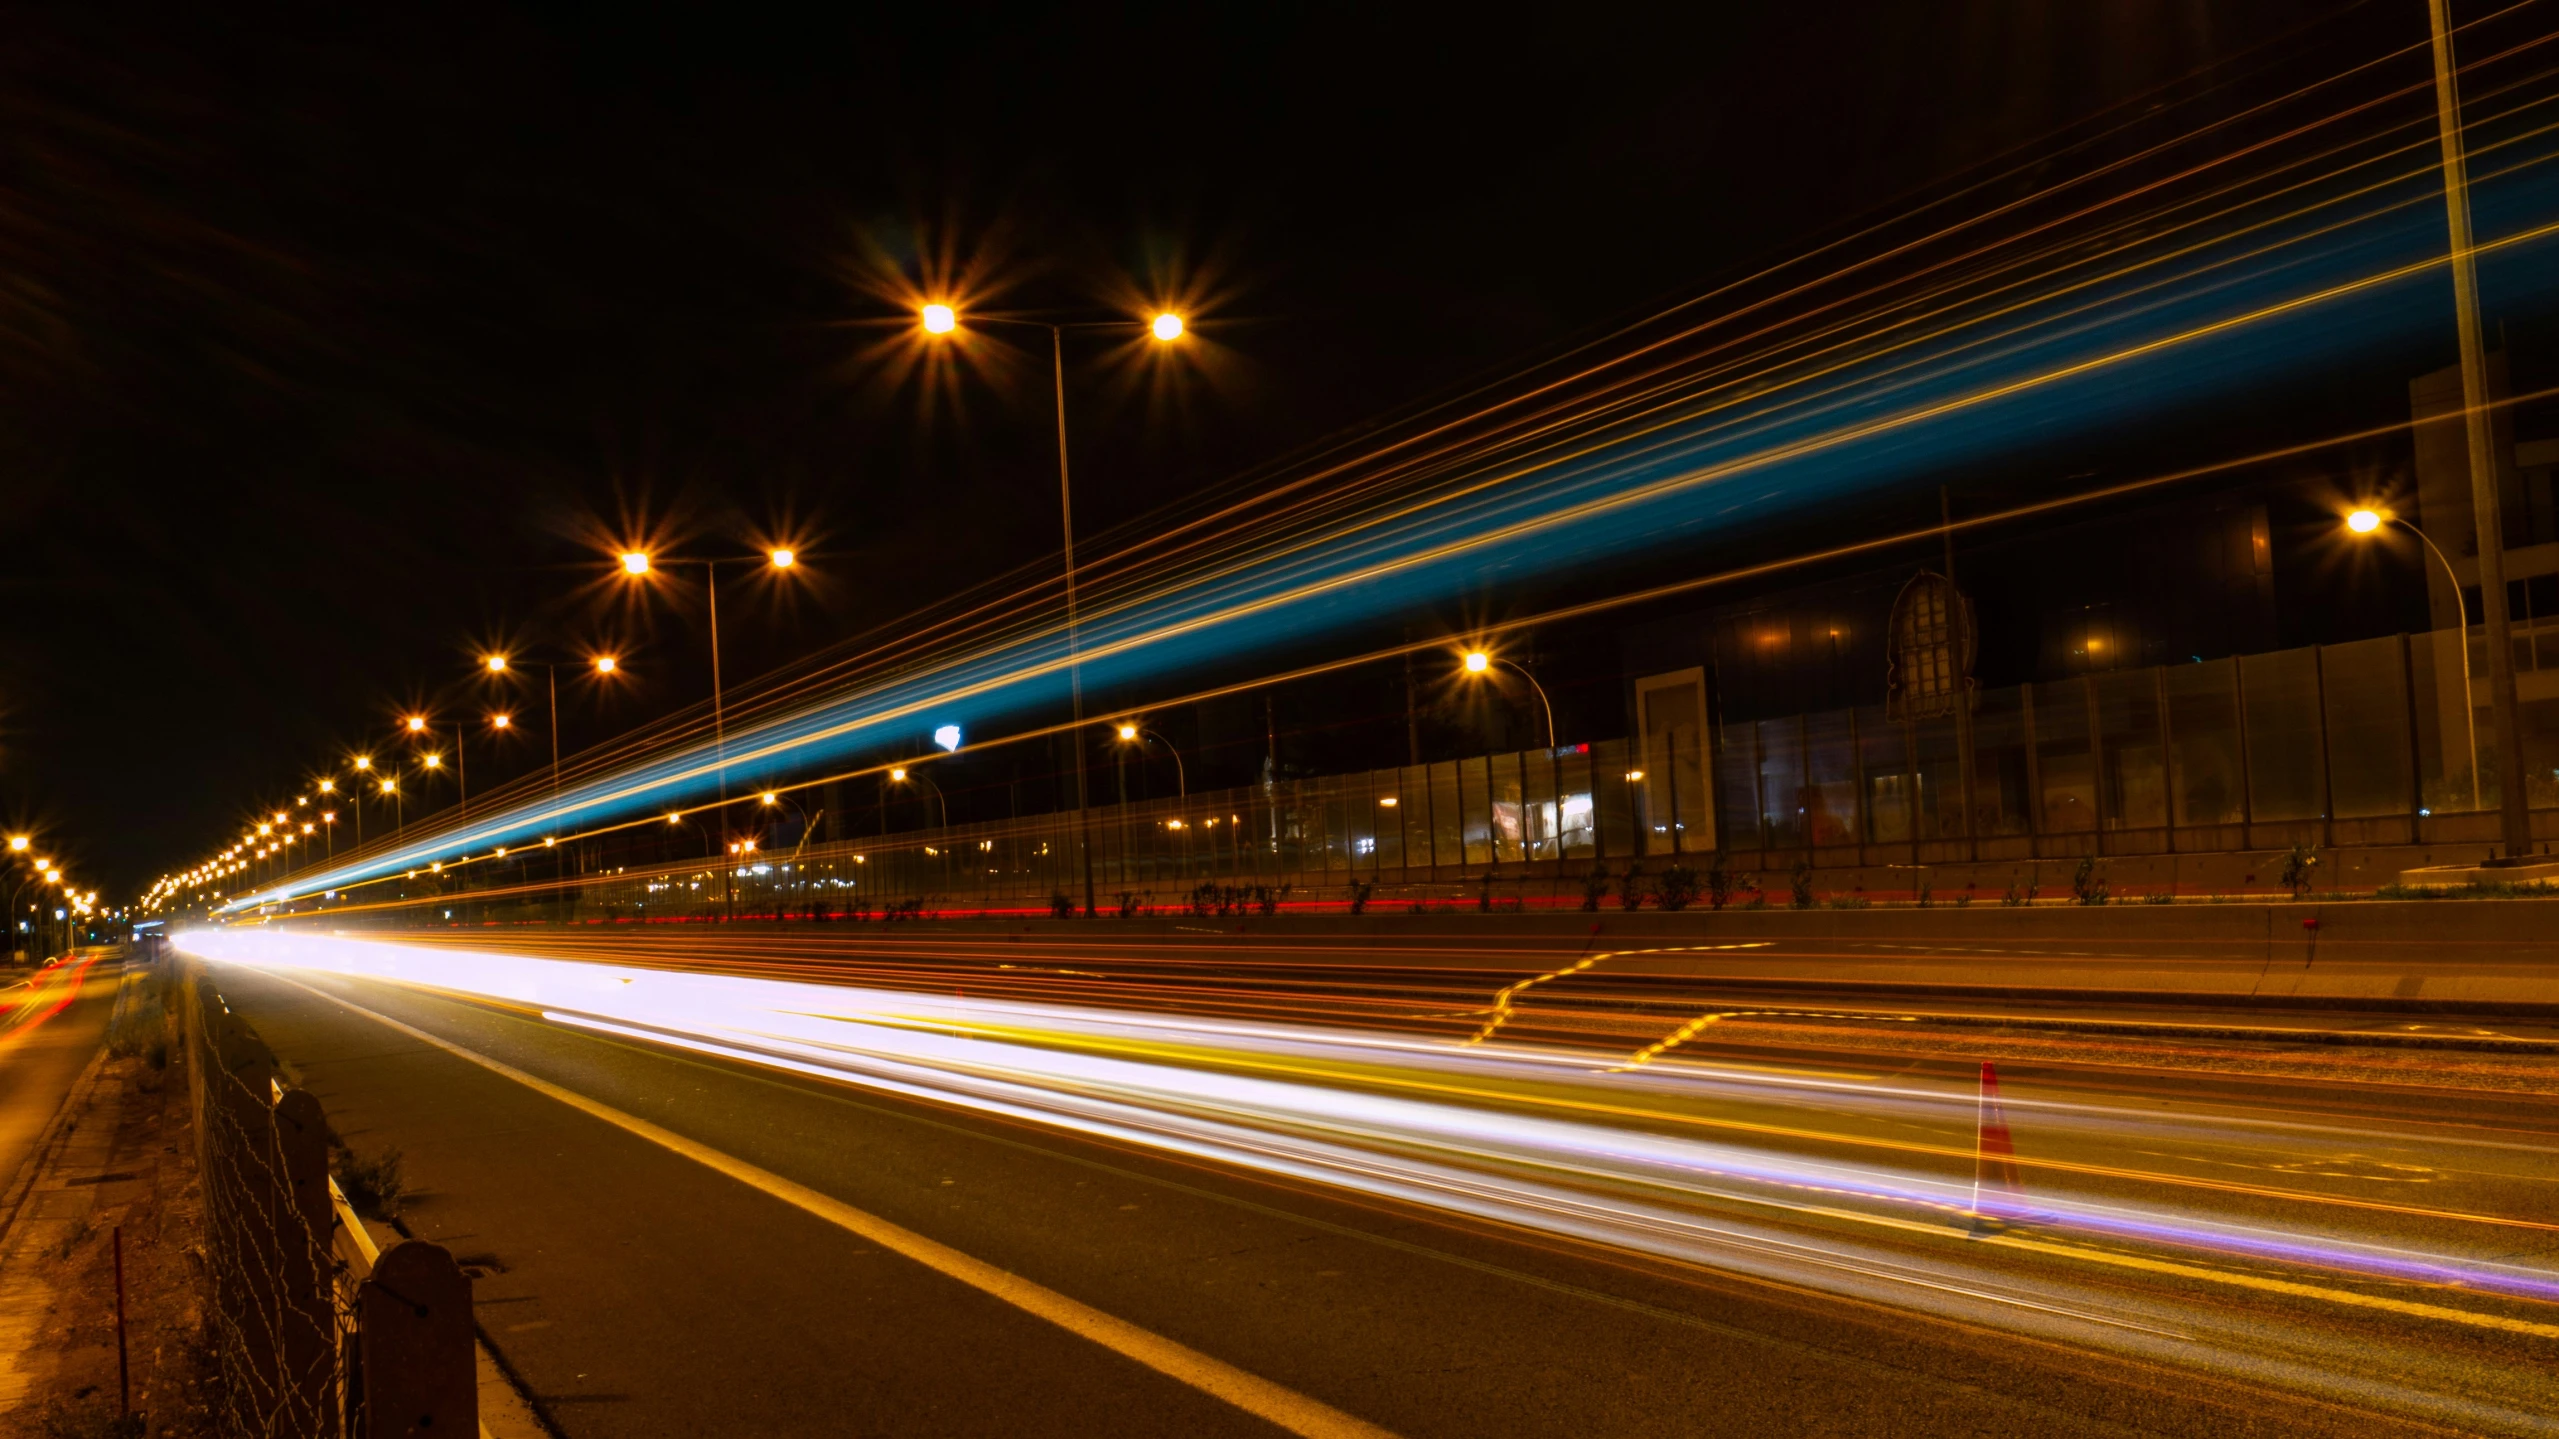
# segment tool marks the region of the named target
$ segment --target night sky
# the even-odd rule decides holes
[[[1163,386],[1115,370],[1107,341],[1071,354],[1081,529],[1096,534],[1311,440],[1802,245],[1938,177],[2331,11],[2328,42],[2367,46],[2422,37],[2424,14],[2339,5],[1902,0],[1888,4],[1411,13],[1356,6],[756,15],[728,6],[693,18],[465,6],[264,9],[250,26],[213,7],[12,17],[0,92],[8,123],[0,251],[0,805],[120,900],[352,745],[381,743],[402,708],[459,701],[482,646],[625,652],[634,684],[562,694],[571,750],[700,696],[709,683],[692,614],[598,609],[599,545],[643,525],[704,556],[783,536],[807,549],[810,587],[722,596],[731,683],[1056,549],[1046,371],[1032,363],[938,394],[878,357],[909,319],[898,303],[939,256],[970,271],[1002,306],[1113,318],[1165,297],[1191,310],[1205,361]],[[502,773],[534,763],[531,746],[480,761]]]

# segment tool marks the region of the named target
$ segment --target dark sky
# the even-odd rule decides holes
[[[1370,6],[651,12],[439,7],[193,7],[15,16],[6,28],[0,286],[0,802],[116,895],[187,858],[411,703],[457,704],[482,643],[624,648],[636,683],[613,696],[563,695],[572,749],[696,696],[707,686],[693,617],[592,612],[597,536],[637,516],[711,555],[787,530],[811,548],[812,592],[723,598],[731,682],[1055,549],[1047,410],[1038,369],[934,397],[872,357],[905,321],[883,276],[941,254],[975,268],[1008,304],[1111,315],[1155,292],[1185,296],[1213,362],[1160,391],[1115,373],[1107,340],[1073,357],[1082,526],[1095,532],[1335,429],[1800,244],[1942,175],[2343,5],[1900,0],[1892,3],[1396,12]]]

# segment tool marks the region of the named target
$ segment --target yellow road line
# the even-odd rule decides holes
[[[2505,1331],[2549,1339],[2559,1339],[2559,1325],[2308,1284],[2264,1276],[2005,1235],[1992,1235],[1981,1241],[2038,1253],[2250,1288],[2263,1291]]]
[[[1470,1045],[1481,1044],[1498,1032],[1512,1017],[1512,1001],[1518,993],[1532,987],[1583,972],[1606,960],[1639,955],[1670,953],[1745,950],[1769,947],[1774,941],[1753,941],[1738,943],[1663,947],[1605,952],[1591,955],[1565,967],[1517,982],[1498,991],[1494,997],[1492,1014],[1478,1033],[1463,1043]]]
[[[810,1188],[442,1038],[273,971],[264,973],[510,1080],[773,1197],[1297,1435],[1315,1439],[1395,1439],[1389,1431],[1104,1312]]]

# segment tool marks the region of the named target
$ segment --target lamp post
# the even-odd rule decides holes
[[[949,827],[946,797],[936,784],[920,774],[913,774],[904,765],[890,769],[889,778],[892,783],[902,784],[910,782],[920,784],[933,794],[936,799],[942,828],[946,831]]]
[[[356,774],[350,794],[355,819],[357,848],[362,848],[362,823],[363,789],[366,782],[372,778],[371,773],[373,762],[369,753],[352,757],[351,768]]]
[[[1472,649],[1463,655],[1463,668],[1467,674],[1480,676],[1489,674],[1495,665],[1503,666],[1526,680],[1540,700],[1545,722],[1548,750],[1556,748],[1556,733],[1551,703],[1542,686],[1529,671],[1514,661],[1502,660],[1481,649]]]
[[[1141,322],[1132,321],[1067,324],[1013,317],[972,317],[972,323],[1012,325],[1047,331],[1051,340],[1063,554],[1068,664],[1070,681],[1071,733],[1076,736],[1076,803],[1087,918],[1097,915],[1090,837],[1088,781],[1084,751],[1078,622],[1077,566],[1075,560],[1062,339],[1065,329],[1102,330],[1142,327],[1160,343],[1175,342],[1187,332],[1183,317],[1168,311]],[[937,302],[921,306],[918,320],[927,336],[950,336],[960,328],[960,317],[952,304]]]
[[[551,784],[555,804],[560,788],[560,753],[556,663],[545,659],[541,663],[545,673],[549,723]],[[482,669],[493,678],[503,678],[513,670],[513,657],[503,653],[491,653],[482,658]],[[588,660],[599,675],[611,675],[618,669],[618,659],[609,655],[595,655]],[[495,716],[492,721],[500,728],[508,728],[505,716]]]
[[[2518,863],[2532,847],[2519,711],[2504,574],[2502,525],[2468,197],[2456,67],[2446,0],[2429,0],[2432,49],[2464,405],[2464,413],[2495,740],[2501,759],[2501,830],[2505,860]],[[2467,684],[2466,613],[2463,668]]]
[[[2395,523],[2418,539],[2426,552],[2437,560],[2450,585],[2456,609],[2461,619],[2458,650],[2464,702],[2463,709],[2468,741],[2470,785],[2473,811],[2481,808],[2475,712],[2467,647],[2468,623],[2461,586],[2448,558],[2422,530],[2393,514],[2367,508],[2354,511],[2346,519],[2347,530],[2360,536],[2376,533],[2384,523]]]
[[[1142,750],[1144,741],[1150,739],[1163,744],[1175,762],[1177,770],[1177,797],[1187,800],[1186,768],[1177,748],[1168,738],[1146,726],[1134,723],[1123,723],[1117,727],[1116,734],[1121,743],[1137,743]],[[1124,804],[1126,799],[1124,791],[1120,798]]]
[[[708,610],[708,634],[713,683],[713,708],[717,788],[721,821],[720,838],[726,840],[727,810],[725,759],[724,701],[716,593],[716,559],[699,560],[704,569]],[[659,569],[677,562],[660,560],[644,550],[634,549],[623,552],[617,557],[624,577],[642,582]],[[772,571],[787,571],[796,567],[799,557],[793,548],[777,547],[765,552],[766,563]],[[612,673],[616,666],[601,656],[597,663],[599,673]]]

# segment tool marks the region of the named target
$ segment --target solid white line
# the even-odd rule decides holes
[[[277,972],[261,969],[266,974],[490,1071],[749,1186],[1295,1434],[1315,1439],[1394,1439],[1392,1432],[1099,1310],[822,1193],[467,1048]]]

